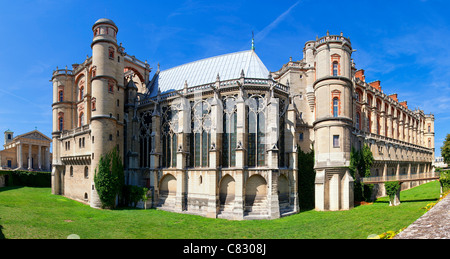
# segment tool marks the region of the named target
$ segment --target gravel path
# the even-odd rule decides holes
[[[396,239],[450,239],[450,195],[447,195],[444,199],[439,202],[431,209],[400,233],[393,238]]]

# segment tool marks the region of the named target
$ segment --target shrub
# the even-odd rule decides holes
[[[450,171],[441,171],[440,174],[440,179],[439,179],[441,186],[443,190],[443,192],[446,192],[450,190]]]
[[[103,208],[114,208],[115,206],[116,199],[122,190],[123,182],[123,167],[118,153],[116,147],[110,152],[101,156],[98,166],[98,170],[95,168],[94,182]]]
[[[394,199],[395,195],[398,191],[400,188],[400,183],[397,181],[388,181],[390,182],[385,182],[385,185],[386,193],[389,197],[391,201]]]

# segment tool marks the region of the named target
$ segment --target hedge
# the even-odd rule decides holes
[[[40,187],[51,187],[51,172],[44,172],[28,171],[24,171],[19,170],[15,171],[0,171],[0,175],[7,175],[8,180],[6,183],[7,186],[17,186]]]

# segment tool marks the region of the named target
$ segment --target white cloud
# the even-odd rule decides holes
[[[270,32],[280,24],[283,20],[292,10],[295,7],[301,2],[299,1],[298,1],[291,6],[284,12],[280,15],[271,23],[267,26],[261,31],[255,35],[255,41],[260,41],[264,39]]]

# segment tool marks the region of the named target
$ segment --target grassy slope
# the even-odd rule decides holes
[[[426,212],[422,207],[439,198],[439,183],[434,181],[409,190],[403,191],[401,197],[402,205],[390,208],[386,197],[381,198],[371,205],[360,206],[348,211],[327,212],[307,211],[291,216],[275,220],[239,221],[206,218],[198,216],[173,213],[151,209],[151,210],[130,209],[110,210],[93,209],[86,205],[60,196],[52,195],[50,188],[10,187],[0,188],[0,225],[4,228],[0,230],[6,238],[65,238],[71,234],[76,234],[83,238],[162,238],[202,239],[211,238],[223,239],[230,238],[258,238],[262,239],[273,238],[281,239],[286,238],[292,239],[299,238],[366,238],[371,234],[378,234],[391,230],[395,231],[407,226]]]

